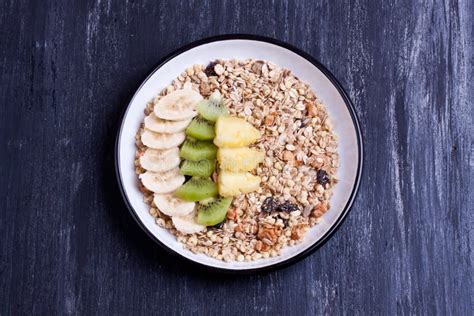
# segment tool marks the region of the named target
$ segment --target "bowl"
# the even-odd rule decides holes
[[[122,196],[128,208],[136,221],[149,236],[165,249],[195,263],[215,271],[230,272],[253,272],[278,268],[296,262],[314,251],[330,238],[346,217],[358,191],[362,169],[362,136],[354,107],[340,84],[327,68],[308,54],[286,43],[265,37],[249,35],[224,35],[197,41],[180,48],[164,58],[138,88],[124,112],[118,132],[115,149],[115,160],[116,174]],[[135,135],[144,118],[144,109],[147,103],[175,78],[188,67],[194,64],[206,64],[217,59],[246,59],[249,58],[266,60],[291,70],[294,75],[308,83],[325,105],[333,124],[333,129],[338,138],[338,152],[341,159],[337,174],[339,181],[334,187],[329,210],[321,217],[321,222],[310,229],[301,243],[284,248],[279,256],[247,262],[225,262],[200,254],[196,254],[184,248],[169,231],[156,225],[154,218],[149,213],[149,206],[143,202],[143,195],[139,188],[139,181],[134,169],[135,151]]]

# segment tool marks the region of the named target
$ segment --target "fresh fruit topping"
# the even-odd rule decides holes
[[[171,192],[175,190],[183,184],[185,180],[185,177],[179,173],[179,169],[177,168],[164,172],[154,172],[148,171],[140,175],[139,177],[141,180],[143,185],[149,190],[155,193],[162,194]]]
[[[190,119],[186,120],[178,121],[170,121],[159,118],[152,112],[149,116],[145,117],[144,122],[145,128],[154,132],[171,134],[180,132],[185,130],[188,125],[189,125],[191,121]]]
[[[221,170],[218,176],[219,195],[226,197],[231,196],[236,196],[243,193],[248,193],[257,190],[261,181],[260,177],[251,174],[247,172],[241,172],[237,173]]]
[[[199,116],[198,116],[193,119],[189,125],[186,130],[186,135],[187,135],[196,139],[201,140],[213,140],[215,136],[214,124],[213,124]]]
[[[193,212],[192,213],[186,216],[180,216],[172,217],[172,222],[176,229],[182,233],[187,234],[191,234],[200,232],[206,229],[206,227],[197,223],[196,220],[196,214],[197,213]]]
[[[221,222],[225,219],[227,211],[232,202],[232,198],[218,198],[206,204],[199,203],[197,207],[197,211],[198,215],[197,218],[197,222],[202,225],[208,226],[212,226],[217,224]]]
[[[237,172],[242,172],[249,171],[257,167],[258,164],[264,160],[264,153],[252,148],[243,147],[241,148],[219,148],[217,152],[217,159],[219,163],[221,169],[228,171]]]
[[[181,186],[176,190],[175,195],[180,198],[187,201],[192,201],[194,202],[217,196],[218,194],[218,189],[216,184],[209,179],[205,179],[194,177],[187,182]]]
[[[199,102],[196,107],[198,112],[200,116],[209,121],[214,122],[221,116],[230,114],[228,110],[223,103],[223,100],[220,92],[217,90],[210,95],[209,99]]]
[[[216,159],[217,148],[212,142],[208,141],[201,141],[187,138],[180,150],[180,157],[187,160],[197,161],[205,159]]]
[[[248,146],[258,140],[261,136],[259,131],[249,123],[244,120],[245,119],[235,117],[227,116],[222,116],[217,119],[216,125],[216,137],[213,142],[219,147],[229,147],[231,148]]]
[[[162,172],[170,170],[175,168],[179,166],[180,163],[179,150],[178,146],[170,149],[164,150],[159,150],[148,148],[146,150],[139,160],[142,167],[146,170],[156,172]]]
[[[216,164],[215,160],[204,159],[199,161],[184,160],[180,168],[180,172],[184,175],[202,177],[206,178],[211,176],[215,169],[215,164]]]
[[[326,171],[322,169],[318,169],[320,170],[317,170],[317,175],[316,179],[319,184],[323,185],[327,184],[330,180],[330,179]]]
[[[185,201],[176,197],[173,192],[166,194],[155,194],[153,201],[157,208],[164,214],[170,216],[185,216],[193,212],[196,203],[192,202]]]
[[[152,131],[145,129],[141,136],[141,140],[144,145],[151,148],[163,150],[164,149],[168,149],[179,146],[185,139],[185,132],[180,132],[172,134],[168,134],[156,133]]]
[[[194,90],[190,88],[184,88],[186,89],[177,90],[163,97],[155,104],[154,111],[155,115],[160,118],[167,120],[178,121],[190,119],[197,115],[196,106],[203,98],[199,93]]]

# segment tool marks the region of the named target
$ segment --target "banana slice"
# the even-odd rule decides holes
[[[152,112],[149,116],[145,117],[144,122],[145,128],[152,131],[160,133],[166,133],[170,134],[180,132],[185,130],[190,123],[191,119],[179,121],[174,121],[164,120],[158,117]]]
[[[169,193],[174,191],[184,183],[185,177],[179,173],[179,168],[176,168],[162,173],[148,171],[140,175],[139,177],[141,180],[143,185],[149,190],[155,193],[162,194]]]
[[[206,229],[206,227],[197,223],[195,217],[196,219],[196,212],[192,212],[192,213],[186,216],[180,216],[172,217],[172,221],[176,229],[181,232],[185,234],[191,234],[200,232]]]
[[[192,89],[187,88],[185,89],[177,90],[165,96],[158,101],[155,105],[154,110],[154,114],[158,117],[162,119],[175,121],[186,120],[190,119],[197,115],[196,106],[203,98],[199,93]]]
[[[152,131],[145,129],[141,136],[141,140],[144,145],[151,148],[163,150],[164,149],[168,149],[179,146],[180,144],[184,142],[185,138],[185,132],[180,132],[172,134],[166,134],[156,133]]]
[[[155,194],[153,201],[159,210],[166,215],[171,216],[185,216],[191,214],[194,210],[195,204],[197,203],[192,202],[188,202],[175,197],[173,193],[169,193],[167,194]]]
[[[180,163],[179,150],[178,146],[170,149],[164,150],[159,150],[147,148],[144,154],[140,158],[140,165],[146,170],[156,172],[161,172],[168,171],[175,168],[179,166]]]

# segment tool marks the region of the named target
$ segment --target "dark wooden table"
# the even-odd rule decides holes
[[[473,107],[473,38],[474,2],[470,1],[346,1],[110,1],[5,1],[0,2],[0,204],[0,315],[73,314],[123,315],[172,314],[288,314],[301,315],[328,314],[437,314],[472,315],[474,290]],[[283,270],[252,276],[215,276],[171,256],[152,242],[133,220],[122,201],[114,177],[113,146],[120,115],[136,88],[161,58],[182,45],[204,37],[227,33],[254,33],[286,41],[310,53],[328,67],[342,83],[355,104],[362,126],[365,144],[365,166],[360,193],[347,219],[331,240],[310,257]]]

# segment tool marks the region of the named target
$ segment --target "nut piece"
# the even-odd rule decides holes
[[[313,117],[317,116],[317,108],[313,103],[309,103],[309,101],[306,105],[306,109],[308,112],[308,116]]]
[[[286,161],[294,161],[295,158],[293,153],[290,151],[285,150],[283,153],[283,160]]]
[[[313,210],[311,215],[317,218],[322,216],[327,211],[328,207],[328,203],[325,201],[317,205]]]
[[[227,219],[231,220],[235,220],[237,217],[237,212],[233,209],[229,209],[226,216],[227,218]]]
[[[281,228],[276,226],[272,226],[267,224],[264,224],[260,226],[257,237],[264,243],[268,245],[273,245],[277,242],[278,238],[281,234]]]
[[[295,226],[294,226],[291,231],[291,240],[300,240],[304,235],[308,227],[308,225],[304,224],[299,224]]]
[[[264,122],[266,126],[270,126],[273,125],[275,118],[275,116],[271,114],[265,117],[265,121]]]

